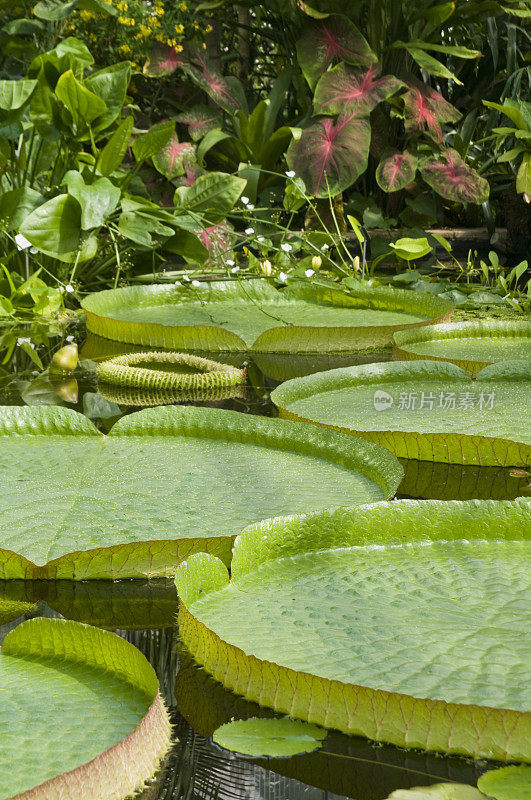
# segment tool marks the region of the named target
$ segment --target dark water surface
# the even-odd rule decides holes
[[[475,785],[479,775],[493,763],[405,750],[330,731],[321,750],[291,758],[259,760],[241,757],[212,743],[213,730],[232,719],[276,715],[271,711],[231,694],[198,667],[180,642],[176,623],[177,597],[173,582],[160,580],[109,582],[0,581],[0,601],[12,601],[12,613],[0,619],[0,640],[21,621],[34,616],[63,617],[113,630],[142,650],[155,669],[174,724],[175,743],[159,775],[141,796],[141,800],[175,800],[198,798],[205,800],[320,800],[346,797],[355,800],[384,800],[395,789],[452,781]],[[247,362],[247,387],[214,397],[153,396],[98,386],[93,363],[102,357],[137,349],[92,337],[82,347],[80,365],[72,376],[55,376],[47,369],[53,351],[66,342],[64,332],[46,328],[33,337],[44,369],[38,368],[17,344],[10,360],[0,368],[0,405],[63,405],[86,414],[105,432],[122,416],[150,404],[185,402],[261,415],[276,414],[268,396],[280,380],[368,360],[387,360],[385,355],[361,359],[354,356],[326,357],[263,357]],[[530,493],[530,476],[523,471],[404,461],[405,473],[399,496],[444,499],[510,499]],[[242,356],[218,358],[242,366]],[[73,330],[78,343],[85,339],[83,330]]]

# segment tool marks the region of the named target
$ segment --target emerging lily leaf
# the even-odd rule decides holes
[[[453,305],[435,296],[382,287],[375,288],[359,284],[346,292],[334,288],[324,289],[303,282],[279,292],[265,280],[205,282],[201,286],[179,287],[164,285],[110,290],[91,295],[83,301],[89,330],[107,338],[179,350],[228,351],[245,351],[252,348],[257,353],[344,352],[384,349],[392,345],[392,333],[399,328],[445,321],[451,316]]]
[[[334,370],[288,381],[275,389],[270,396],[285,417],[309,421],[347,431],[384,445],[400,457],[431,461],[494,466],[528,466],[531,462],[531,436],[527,422],[521,411],[531,403],[531,361],[507,361],[484,368],[474,381],[456,365],[441,361],[419,361],[380,363]]]
[[[317,197],[326,197],[340,193],[350,186],[366,169],[371,135],[371,129],[367,118],[355,112],[340,115],[336,121],[326,116],[314,118],[298,139],[291,142],[286,155],[288,164],[304,182],[309,192]]]
[[[331,66],[341,61],[358,66],[368,66],[376,62],[377,58],[362,34],[347,17],[339,14],[332,14],[323,19],[309,21],[301,37],[297,43],[297,55],[300,66],[309,84],[313,88],[322,74]]]
[[[209,106],[199,105],[195,105],[190,109],[181,114],[176,118],[178,122],[187,126],[189,131],[190,138],[194,141],[198,141],[207,133],[211,130],[221,127],[222,117],[218,110]]]
[[[175,577],[180,599],[179,630],[183,643],[214,678],[247,699],[344,732],[403,746],[510,761],[529,759],[529,684],[516,678],[526,672],[530,653],[530,620],[527,611],[531,591],[528,561],[530,553],[531,503],[525,500],[457,502],[402,500],[261,522],[248,528],[235,540],[230,581],[227,569],[215,556],[198,552],[180,566]]]
[[[289,757],[297,754],[311,752],[319,748],[328,731],[323,728],[300,721],[287,718],[275,718],[271,719],[259,718],[250,718],[243,720],[234,720],[219,727],[213,734],[213,740],[222,747],[238,753],[255,757]]]
[[[395,151],[384,156],[378,165],[376,172],[376,179],[379,186],[386,192],[393,192],[404,188],[411,184],[414,180],[418,165],[418,160],[416,155],[408,151],[400,152]]]
[[[494,800],[531,800],[531,766],[525,766],[510,766],[495,770],[491,770],[483,774],[478,781],[478,788],[486,795]]]
[[[480,176],[464,162],[460,155],[454,149],[447,149],[436,158],[431,158],[421,163],[420,170],[423,178],[438,194],[447,199],[456,202],[480,204],[489,198],[489,182]]]
[[[176,134],[172,133],[170,140],[165,144],[159,152],[152,157],[153,163],[156,169],[162,174],[170,180],[185,173],[185,164],[193,159],[195,154],[195,149],[194,145],[188,142],[180,143]]]
[[[460,112],[443,98],[437,91],[426,85],[419,82],[408,81],[410,87],[407,92],[403,95],[406,131],[413,133],[427,132],[437,141],[442,141],[441,124],[457,121],[461,116]]]
[[[161,77],[171,75],[176,69],[184,66],[185,62],[183,58],[179,56],[173,47],[168,47],[165,45],[156,45],[151,51],[143,68],[143,73],[149,77]]]
[[[220,410],[180,406],[144,410],[121,419],[104,438],[83,414],[57,407],[0,408],[0,482],[3,488],[0,500],[0,579],[102,579],[135,578],[172,574],[181,559],[198,550],[207,550],[230,562],[231,541],[248,522],[272,516],[349,503],[353,504],[386,498],[394,494],[403,473],[398,461],[384,449],[360,440],[353,448],[351,437],[328,431],[313,432],[309,440],[307,426]]]
[[[91,797],[106,800],[130,796],[143,788],[145,782],[153,776],[171,744],[171,728],[168,716],[159,692],[155,672],[139,650],[115,634],[75,622],[56,619],[37,618],[22,623],[6,636],[0,654],[0,679],[2,738],[0,757],[0,797],[14,800],[65,797],[74,800]],[[28,746],[21,748],[21,734]]]
[[[314,98],[314,109],[316,114],[332,115],[356,111],[368,115],[381,101],[386,99],[406,85],[394,76],[388,75],[378,78],[379,68],[374,64],[365,72],[342,63],[322,75],[316,87]]]

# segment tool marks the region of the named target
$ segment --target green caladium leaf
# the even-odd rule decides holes
[[[178,350],[244,351],[251,349],[258,353],[331,352],[350,352],[390,348],[393,332],[399,328],[447,320],[454,308],[450,303],[434,296],[383,287],[367,287],[358,283],[347,292],[337,289],[324,289],[302,283],[280,292],[264,280],[205,282],[200,286],[173,286],[133,287],[94,294],[83,300],[89,330],[110,339],[168,347]]]
[[[115,634],[75,622],[59,619],[36,618],[22,623],[6,636],[0,654],[0,691],[2,698],[2,750],[0,756],[0,796],[7,798],[66,796],[75,800],[85,797],[124,797],[140,790],[156,771],[171,744],[171,728],[168,716],[159,692],[155,672],[139,650]],[[28,761],[26,749],[20,746],[21,733],[31,742],[32,758]],[[124,750],[127,754],[127,770],[123,767]]]
[[[37,80],[24,80],[0,80],[0,111],[12,111],[20,109],[28,103],[37,85]]]
[[[430,461],[497,466],[528,466],[531,462],[531,436],[520,411],[531,401],[531,361],[507,361],[487,367],[478,374],[475,382],[456,365],[440,361],[419,360],[360,366],[334,370],[288,381],[273,391],[272,399],[286,417],[309,421],[347,431],[384,445],[401,457]]]
[[[213,677],[236,694],[292,716],[352,734],[407,747],[504,760],[529,760],[529,685],[519,679],[528,666],[530,622],[528,613],[531,501],[444,502],[403,500],[265,521],[249,527],[235,540],[230,579],[226,566],[212,554],[196,553],[177,569],[176,582],[180,600],[179,632],[185,646]]]
[[[109,176],[121,165],[129,144],[134,124],[134,118],[131,115],[121,122],[119,126],[114,132],[98,156],[97,167],[102,176]]]
[[[288,718],[278,719],[250,718],[243,720],[234,720],[219,727],[214,733],[212,738],[216,744],[234,752],[255,757],[288,757],[302,753],[312,752],[320,747],[327,733],[325,729],[301,721]]]
[[[423,161],[419,167],[423,178],[438,194],[447,199],[456,202],[480,204],[486,201],[489,196],[489,183],[463,161],[460,155],[454,149],[447,149],[438,156]]]
[[[345,112],[357,111],[368,115],[378,104],[406,86],[403,82],[391,75],[379,77],[379,69],[376,65],[372,65],[365,72],[342,63],[323,74],[316,87],[314,98],[314,109],[317,114],[333,115]]]
[[[100,227],[115,209],[120,199],[121,192],[119,188],[113,185],[109,179],[103,177],[97,179],[91,184],[86,184],[81,173],[74,171],[69,171],[65,176],[64,181],[68,188],[69,195],[75,198],[81,207],[81,229],[88,230]]]
[[[504,320],[482,320],[432,326],[428,328],[397,332],[394,336],[394,353],[401,360],[431,358],[437,360],[449,361],[461,367],[474,376],[482,369],[490,364],[508,360],[524,360],[531,361],[531,322],[524,320],[520,321]]]
[[[39,250],[44,253],[65,261],[72,261],[79,243],[81,224],[81,207],[75,198],[67,194],[61,194],[39,206],[26,217],[19,228],[19,232],[23,235]]]
[[[105,112],[107,107],[104,101],[92,92],[85,88],[83,84],[76,79],[72,70],[69,70],[60,76],[55,88],[55,93],[57,97],[66,107],[70,112],[76,125],[82,123],[89,124],[94,120]]]
[[[339,14],[332,14],[323,19],[309,21],[297,43],[297,57],[302,70],[309,84],[313,88],[322,74],[331,66],[341,61],[358,66],[367,67],[376,62],[377,58],[361,33],[347,17]]]
[[[414,181],[418,165],[418,159],[416,155],[408,151],[399,152],[395,151],[387,152],[379,163],[375,174],[378,185],[386,192],[393,192],[405,188]]]
[[[195,146],[188,142],[179,142],[177,135],[173,133],[169,141],[161,148],[160,152],[153,156],[153,164],[158,171],[170,180],[185,173],[185,163],[194,158],[195,152]]]
[[[229,562],[233,537],[250,521],[348,502],[353,504],[390,497],[395,491],[403,472],[395,459],[385,449],[363,442],[353,445],[351,438],[332,432],[312,431],[308,440],[308,427],[231,412],[180,406],[144,410],[120,420],[104,438],[86,417],[71,410],[51,407],[0,408],[0,476],[2,483],[0,542],[0,578],[108,579],[171,575],[179,562],[190,553],[205,549]]]
[[[145,133],[141,134],[134,142],[132,146],[133,153],[137,162],[142,162],[156,155],[170,140],[174,134],[175,122],[172,119],[155,125]]]
[[[531,766],[510,766],[495,770],[490,770],[482,775],[478,781],[478,788],[490,798],[494,800],[531,800]]]

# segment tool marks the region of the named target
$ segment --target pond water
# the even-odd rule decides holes
[[[344,797],[354,800],[385,800],[393,790],[450,780],[475,785],[480,774],[493,763],[405,750],[330,731],[321,750],[292,758],[259,760],[241,757],[212,743],[213,730],[232,719],[275,714],[230,693],[198,667],[180,643],[176,624],[177,596],[172,582],[159,579],[148,582],[136,581],[71,583],[67,581],[0,581],[0,608],[6,611],[0,619],[0,645],[7,633],[24,620],[35,616],[64,617],[113,630],[139,648],[155,668],[174,724],[175,742],[161,772],[141,796],[142,800],[234,800],[331,800]],[[80,364],[73,376],[55,376],[47,370],[53,351],[65,343],[65,333],[52,328],[32,332],[33,341],[41,342],[37,350],[43,368],[38,367],[20,345],[15,345],[12,358],[0,367],[0,405],[61,405],[85,413],[104,433],[122,416],[147,405],[178,401],[262,415],[276,414],[268,395],[280,380],[324,369],[361,363],[355,356],[290,358],[275,356],[247,362],[247,386],[214,398],[175,398],[99,390],[94,367],[96,358],[127,351],[129,347],[92,338],[82,346]],[[449,499],[493,498],[508,499],[531,494],[531,476],[523,470],[472,467],[404,461],[406,473],[398,496]],[[80,344],[86,339],[83,329],[68,330]],[[242,367],[243,356],[236,356],[231,361]],[[370,360],[385,360],[388,356],[382,354]],[[19,340],[29,334],[17,331]]]

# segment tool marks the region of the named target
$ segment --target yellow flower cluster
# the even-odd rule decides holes
[[[119,16],[118,21],[121,25],[133,27],[137,24],[134,18],[128,17]]]

